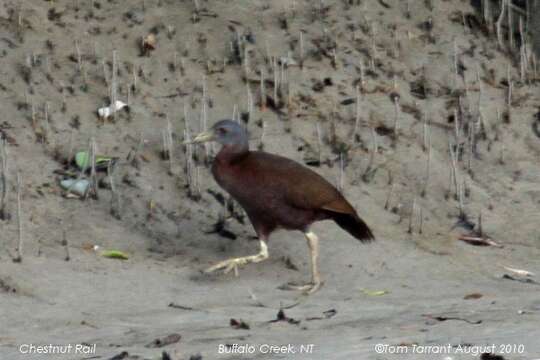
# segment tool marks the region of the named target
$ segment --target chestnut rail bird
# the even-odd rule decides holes
[[[221,120],[212,126],[210,130],[199,134],[190,143],[201,143],[215,141],[223,145],[212,163],[212,173],[218,184],[224,189],[242,206],[251,222],[260,242],[260,251],[257,255],[233,258],[220,262],[205,271],[210,272],[223,269],[226,274],[232,270],[238,273],[238,267],[251,263],[261,262],[269,257],[267,244],[270,234],[276,229],[298,230],[304,233],[310,251],[312,279],[310,283],[300,286],[289,285],[289,287],[309,293],[317,291],[322,284],[318,268],[319,246],[318,236],[309,228],[314,222],[329,219],[333,220],[343,229],[362,242],[369,242],[375,238],[365,222],[360,218],[353,207],[334,186],[314,171],[288,158],[260,151],[250,151],[247,131],[239,124],[231,120]]]

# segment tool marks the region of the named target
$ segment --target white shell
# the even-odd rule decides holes
[[[119,100],[117,100],[114,105],[111,104],[110,106],[101,108],[98,109],[98,114],[100,118],[104,118],[105,119],[112,115],[115,112],[120,110],[126,106],[127,106],[127,104]]]
[[[84,196],[90,184],[88,180],[84,179],[77,180],[73,179],[67,179],[61,181],[60,184],[63,189],[68,190],[72,193],[73,193],[80,196]]]

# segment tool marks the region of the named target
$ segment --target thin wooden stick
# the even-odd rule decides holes
[[[369,182],[371,180],[373,173],[373,166],[375,157],[378,152],[378,146],[376,134],[375,129],[371,126],[371,130],[372,142],[373,146],[371,152],[370,151],[370,156],[368,164],[362,176],[362,178],[365,182]]]
[[[24,236],[23,232],[22,213],[21,199],[22,189],[22,185],[21,187],[22,182],[20,172],[17,172],[16,176],[17,202],[17,216],[18,234],[18,238],[17,257],[12,260],[19,263],[22,262],[23,256],[23,240]]]
[[[110,101],[111,105],[115,111],[113,113],[113,118],[116,122],[117,115],[116,106],[116,101],[118,100],[117,93],[117,86],[118,88],[117,79],[118,66],[117,61],[118,63],[117,56],[117,51],[113,49],[112,56],[112,70],[110,90]]]
[[[107,170],[111,191],[111,196],[110,211],[111,215],[115,217],[116,219],[121,220],[121,200],[120,195],[116,188],[114,176],[114,169],[111,162],[109,162]]]
[[[261,107],[261,111],[264,111],[266,108],[266,101],[265,82],[265,77],[264,70],[261,66],[260,71],[260,87]]]
[[[491,15],[491,8],[490,6],[491,0],[484,0],[483,3],[483,9],[484,21],[487,25],[488,33],[491,34],[492,30],[493,23],[493,19]]]
[[[134,94],[137,90],[137,87],[138,77],[136,69],[136,67],[134,64],[132,71],[132,75],[133,79],[132,83],[132,87]]]
[[[358,85],[355,88],[356,97],[356,101],[355,106],[356,104],[355,111],[355,123],[354,127],[352,143],[356,143],[356,141],[358,133],[360,118],[360,111],[361,113],[360,106],[360,89]]]
[[[49,104],[50,103],[46,102],[44,108],[44,118],[43,123],[44,121],[44,143],[54,146],[54,144],[52,140],[52,136],[50,127],[49,116]]]
[[[505,122],[510,123],[512,118],[511,114],[512,112],[512,105],[513,87],[513,83],[511,75],[510,66],[510,64],[507,64],[507,79],[508,83],[507,100],[506,98],[507,104],[507,115],[508,115]]]
[[[450,161],[452,172],[452,177],[454,185],[455,191],[455,196],[457,200],[459,196],[459,189],[458,182],[459,184],[458,178],[457,159],[457,155],[454,151],[451,143],[449,141],[449,148],[451,159],[451,163]]]
[[[478,218],[478,229],[477,234],[478,232],[479,237],[483,237],[483,233],[482,216],[482,211],[480,210]]]
[[[421,206],[419,209],[419,228],[418,233],[421,234],[423,233],[423,209]]]
[[[397,142],[399,126],[400,111],[399,98],[398,96],[395,96],[393,100],[394,100],[394,126],[393,130],[394,138],[394,146],[396,141]]]
[[[236,122],[240,122],[240,117],[238,113],[238,105],[234,103],[232,115],[231,119]]]
[[[65,261],[69,261],[70,259],[70,255],[69,246],[67,238],[66,230],[64,229],[62,229],[62,241],[61,243],[65,250],[65,255],[64,259]]]
[[[423,146],[423,150],[425,153],[428,149],[428,141],[431,142],[431,128],[430,130],[428,119],[427,112],[424,112],[423,117],[424,120],[423,125],[423,143],[422,148]]]
[[[497,21],[496,26],[497,37],[500,50],[504,48],[504,44],[502,30],[502,23],[504,19],[504,17],[506,13],[506,0],[501,0],[501,9],[500,14]]]
[[[31,115],[32,127],[34,130],[38,127],[37,126],[36,109],[33,98],[31,98]]]
[[[8,183],[8,156],[6,144],[6,139],[2,136],[0,136],[0,168],[1,174],[0,183],[2,191],[0,198],[0,220],[8,220],[9,216],[7,208]]]
[[[261,119],[262,123],[261,125],[262,129],[260,138],[260,142],[258,147],[261,152],[264,148],[264,140],[266,133],[266,123],[264,119]]]
[[[90,179],[90,187],[93,195],[95,199],[99,199],[98,189],[98,185],[96,167],[96,150],[97,152],[96,146],[95,139],[92,137],[90,141],[90,155],[91,153],[90,159],[91,163],[90,164],[91,168]],[[88,195],[89,191],[85,194]]]
[[[254,106],[253,95],[250,88],[249,84],[246,83],[247,103],[247,110],[248,116],[247,121],[249,121],[252,117],[253,110]]]
[[[457,109],[454,109],[454,130],[455,140],[456,144],[459,144],[460,138],[460,130],[461,128],[459,118],[459,113]]]
[[[453,48],[454,54],[453,58],[454,64],[454,87],[457,89],[459,86],[459,70],[458,63],[459,65],[458,49],[456,40],[454,37],[453,42]]]
[[[365,88],[365,71],[364,62],[362,58],[361,57],[359,61],[360,73],[360,78],[359,82],[360,86],[360,91],[362,91],[363,92]]]
[[[387,210],[389,209],[390,201],[394,191],[395,185],[393,182],[391,185],[391,187],[385,202],[384,209]]]
[[[472,167],[473,150],[474,146],[474,124],[470,124],[468,128],[467,145],[467,169],[470,174]]]
[[[80,49],[78,40],[75,40],[75,46],[77,55],[77,59],[78,69],[80,73],[82,70],[82,57]]]
[[[339,171],[338,190],[343,193],[344,189],[344,165],[343,152],[340,152],[339,159],[339,165],[340,163]]]
[[[279,78],[279,77],[277,61],[276,57],[274,56],[272,61],[272,65],[274,81],[273,92],[274,100],[277,106],[278,100]]]
[[[322,163],[322,135],[319,121],[317,120],[316,124],[316,128],[318,144],[318,149],[319,165],[323,164]]]
[[[513,33],[514,33],[513,15],[513,11],[510,10],[513,8],[512,0],[506,0],[506,3],[508,7],[507,13],[508,29],[508,33],[510,49],[513,50],[515,47],[515,41]]]
[[[411,234],[413,233],[413,220],[416,213],[416,196],[413,200],[412,208],[411,211],[409,219],[408,233]]]
[[[203,131],[207,131],[208,127],[208,123],[207,104],[208,101],[207,88],[206,76],[203,76],[202,83],[202,89],[203,93],[202,96],[201,115],[202,129]],[[207,142],[204,145],[205,150],[206,154],[206,161],[209,161],[211,156],[211,144]]]
[[[377,56],[377,50],[375,40],[375,31],[374,22],[370,22],[370,27],[371,47],[371,59],[370,67],[371,65],[371,70],[373,71],[377,70],[375,68]]]
[[[106,61],[104,57],[102,60],[102,66],[104,77],[104,81],[106,86],[108,87],[109,85],[109,78]]]
[[[429,183],[430,175],[430,170],[431,152],[431,140],[429,141],[426,165],[426,171],[425,175],[424,184],[421,193],[421,197],[425,197]]]
[[[169,172],[171,176],[173,174],[174,160],[174,156],[173,147],[174,147],[172,131],[172,126],[169,117],[167,117],[167,130],[166,128],[167,139],[166,137],[168,147],[169,167]]]
[[[460,219],[464,219],[465,218],[464,205],[464,187],[461,182],[458,185],[458,199],[459,211],[459,215]]]
[[[300,32],[300,36],[299,40],[300,44],[299,49],[300,47],[300,55],[299,64],[301,69],[303,69],[304,65],[305,54],[304,45],[303,34],[301,30]]]
[[[481,113],[482,107],[482,103],[484,91],[482,81],[480,74],[480,68],[477,62],[475,67],[476,73],[476,79],[478,86],[479,90],[479,94],[477,106],[477,110],[480,114]]]

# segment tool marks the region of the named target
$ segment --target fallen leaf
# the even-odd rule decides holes
[[[482,353],[480,356],[480,360],[505,360],[505,359],[502,355],[498,355],[490,353]]]
[[[329,309],[331,310],[324,311],[323,313],[326,318],[330,318],[336,315],[337,314],[337,310],[333,309]]]
[[[129,355],[130,354],[126,351],[124,351],[118,354],[113,356],[114,357],[109,358],[109,360],[122,360],[128,357]]]
[[[336,315],[337,313],[338,312],[334,309],[331,309],[323,312],[324,317],[319,316],[306,318],[307,321],[317,320],[321,320],[328,319]]]
[[[83,243],[81,246],[82,249],[86,251],[93,251],[94,249],[94,244],[88,243]]]
[[[151,33],[144,37],[143,42],[143,46],[145,49],[146,50],[155,50],[157,41],[155,35]]]
[[[532,279],[528,278],[520,278],[514,277],[510,275],[506,274],[505,274],[501,277],[504,279],[506,279],[520,282],[525,283],[531,284],[540,285],[540,283],[537,282]]]
[[[365,289],[361,289],[362,293],[363,293],[368,296],[381,296],[385,295],[389,293],[389,291],[385,290],[375,290]]]
[[[535,275],[535,274],[526,270],[518,269],[505,266],[501,266],[505,269],[518,275],[529,277],[531,277]]]
[[[469,294],[464,297],[465,300],[472,300],[479,299],[483,297],[483,295],[479,293],[471,293],[473,294]]]
[[[250,327],[247,323],[242,320],[237,320],[233,318],[231,318],[230,321],[230,326],[235,329],[242,329],[249,330],[250,328]]]
[[[423,316],[429,319],[434,320],[441,322],[452,320],[463,321],[470,324],[481,324],[483,320],[470,320],[465,318],[457,317],[452,316],[452,317],[440,315],[439,316],[427,314],[425,314],[421,316]]]
[[[75,154],[75,162],[77,166],[80,170],[87,169],[91,166],[90,162],[91,160],[88,151],[81,151]],[[104,170],[108,168],[109,162],[113,162],[113,165],[116,159],[112,157],[100,155],[96,155],[95,159],[96,169],[99,170]]]
[[[150,348],[155,348],[162,347],[179,342],[181,338],[181,334],[173,333],[162,338],[158,338],[154,340],[150,343],[145,346],[145,347]]]
[[[122,260],[126,260],[130,258],[129,257],[126,253],[116,250],[106,250],[101,253],[101,256],[108,258],[118,259]]]
[[[466,242],[472,245],[481,246],[492,246],[500,248],[504,248],[502,247],[504,246],[494,241],[489,238],[479,237],[470,236],[466,235],[461,235],[458,239],[462,241]]]
[[[172,302],[170,303],[169,303],[168,307],[179,309],[186,310],[196,310],[195,308],[187,306],[176,304]]]
[[[284,311],[283,310],[281,308],[277,314],[276,319],[269,321],[270,323],[281,322],[287,322],[291,324],[299,324],[300,322],[300,320],[293,319],[286,316]]]

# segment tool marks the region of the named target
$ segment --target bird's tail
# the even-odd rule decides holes
[[[370,242],[376,240],[372,232],[366,223],[360,218],[356,214],[352,214],[332,212],[332,219],[343,229],[356,238],[362,242]]]

